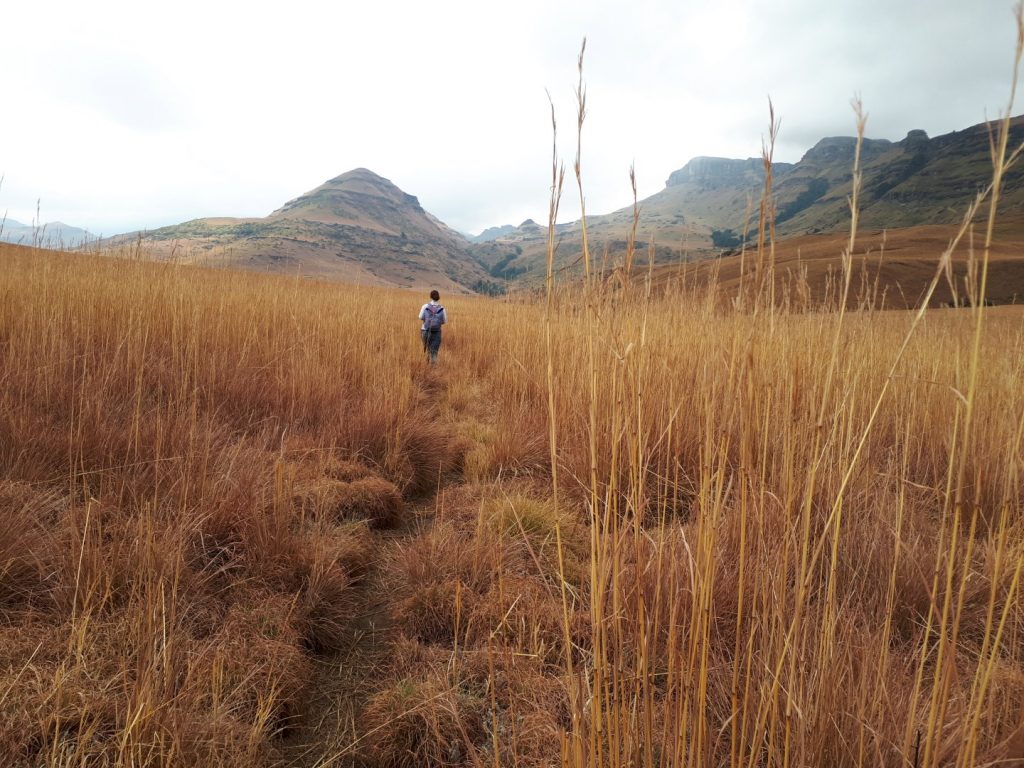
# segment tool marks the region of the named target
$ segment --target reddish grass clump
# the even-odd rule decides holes
[[[366,706],[362,718],[368,752],[376,764],[390,768],[400,768],[430,765],[470,765],[469,758],[485,740],[486,705],[484,700],[451,686],[443,674],[428,672],[411,679],[403,679],[375,695]]]

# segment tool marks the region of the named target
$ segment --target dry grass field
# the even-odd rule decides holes
[[[0,273],[0,748],[4,765],[143,765],[1006,765],[1024,758],[1024,484],[1024,313],[986,310],[975,357],[976,312],[928,311],[916,326],[908,312],[736,311],[697,289],[647,290],[643,273],[625,287],[555,291],[550,312],[552,399],[548,402],[545,306],[460,297],[447,302],[452,316],[437,371],[423,365],[413,322],[421,297],[409,293],[3,246]],[[557,476],[552,486],[550,428],[554,429]]]

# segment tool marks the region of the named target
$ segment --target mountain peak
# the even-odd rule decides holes
[[[316,189],[306,194],[311,195],[326,189],[343,190],[357,194],[365,194],[388,197],[397,200],[419,204],[415,196],[406,194],[396,185],[388,179],[381,176],[366,168],[355,168],[329,180]]]
[[[387,214],[380,221],[394,220],[397,211],[406,211],[419,217],[425,214],[417,198],[403,191],[389,180],[365,168],[356,168],[331,179],[312,190],[290,201],[271,214],[271,218],[299,218],[327,223],[359,223],[368,225],[364,214],[372,212],[376,214],[386,210]]]
[[[343,173],[325,182],[327,184],[343,184],[353,182],[362,181],[374,183],[381,183],[394,186],[390,181],[369,169],[363,167],[359,167]]]

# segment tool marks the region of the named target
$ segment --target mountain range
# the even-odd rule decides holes
[[[17,244],[56,248],[76,248],[99,239],[86,230],[59,222],[52,222],[37,226],[23,224],[12,219],[3,219],[0,223],[0,241]]]
[[[976,193],[990,182],[992,172],[987,124],[982,124],[930,139],[924,131],[912,130],[901,142],[866,138],[861,146],[862,188],[860,199],[860,226],[867,230],[958,224]],[[643,257],[652,246],[659,262],[700,259],[729,250],[756,238],[759,203],[764,186],[765,168],[761,158],[735,159],[698,156],[670,175],[663,190],[639,202],[640,213],[636,246]],[[796,163],[773,163],[772,171],[778,239],[839,231],[849,227],[850,215],[847,200],[851,192],[856,138],[831,137],[820,140]],[[473,248],[475,256],[493,272],[518,277],[539,276],[546,267],[546,230],[530,223]],[[617,258],[624,252],[634,216],[630,205],[606,215],[587,217],[588,235],[596,258]],[[1006,174],[1000,209],[1010,221],[1024,220],[1015,215],[1024,211],[1024,168],[1019,163]],[[580,223],[559,227],[559,264],[575,263],[580,253]],[[1024,116],[1012,119],[1009,147],[1024,143]]]
[[[547,228],[533,221],[493,227],[476,236],[461,235],[424,210],[416,197],[362,167],[335,177],[262,218],[203,218],[147,232],[119,236],[113,242],[140,239],[155,257],[266,270],[363,283],[459,291],[500,292],[509,281],[538,279],[545,270]],[[914,129],[903,140],[865,139],[860,147],[863,178],[860,221],[864,229],[889,229],[958,223],[975,194],[991,180],[988,124],[932,138]],[[636,250],[644,260],[649,252],[662,264],[717,255],[753,239],[765,176],[763,160],[696,157],[670,175],[663,190],[639,202]],[[779,239],[840,231],[849,226],[849,203],[856,138],[831,136],[816,143],[798,162],[772,164],[777,233]],[[588,233],[595,259],[615,261],[626,249],[633,220],[633,205],[606,214],[587,217]],[[1024,168],[1015,165],[1006,176],[1001,208],[1011,221],[1024,221]],[[580,257],[581,225],[577,222],[558,225],[556,259],[559,267],[573,267]],[[1024,143],[1024,116],[1012,119],[1010,147]]]

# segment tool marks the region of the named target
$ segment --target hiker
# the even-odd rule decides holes
[[[430,295],[430,302],[422,306],[418,317],[422,321],[421,334],[425,353],[428,354],[431,365],[436,365],[439,348],[441,344],[441,326],[447,322],[446,310],[439,302],[439,294],[438,290],[431,290]]]

